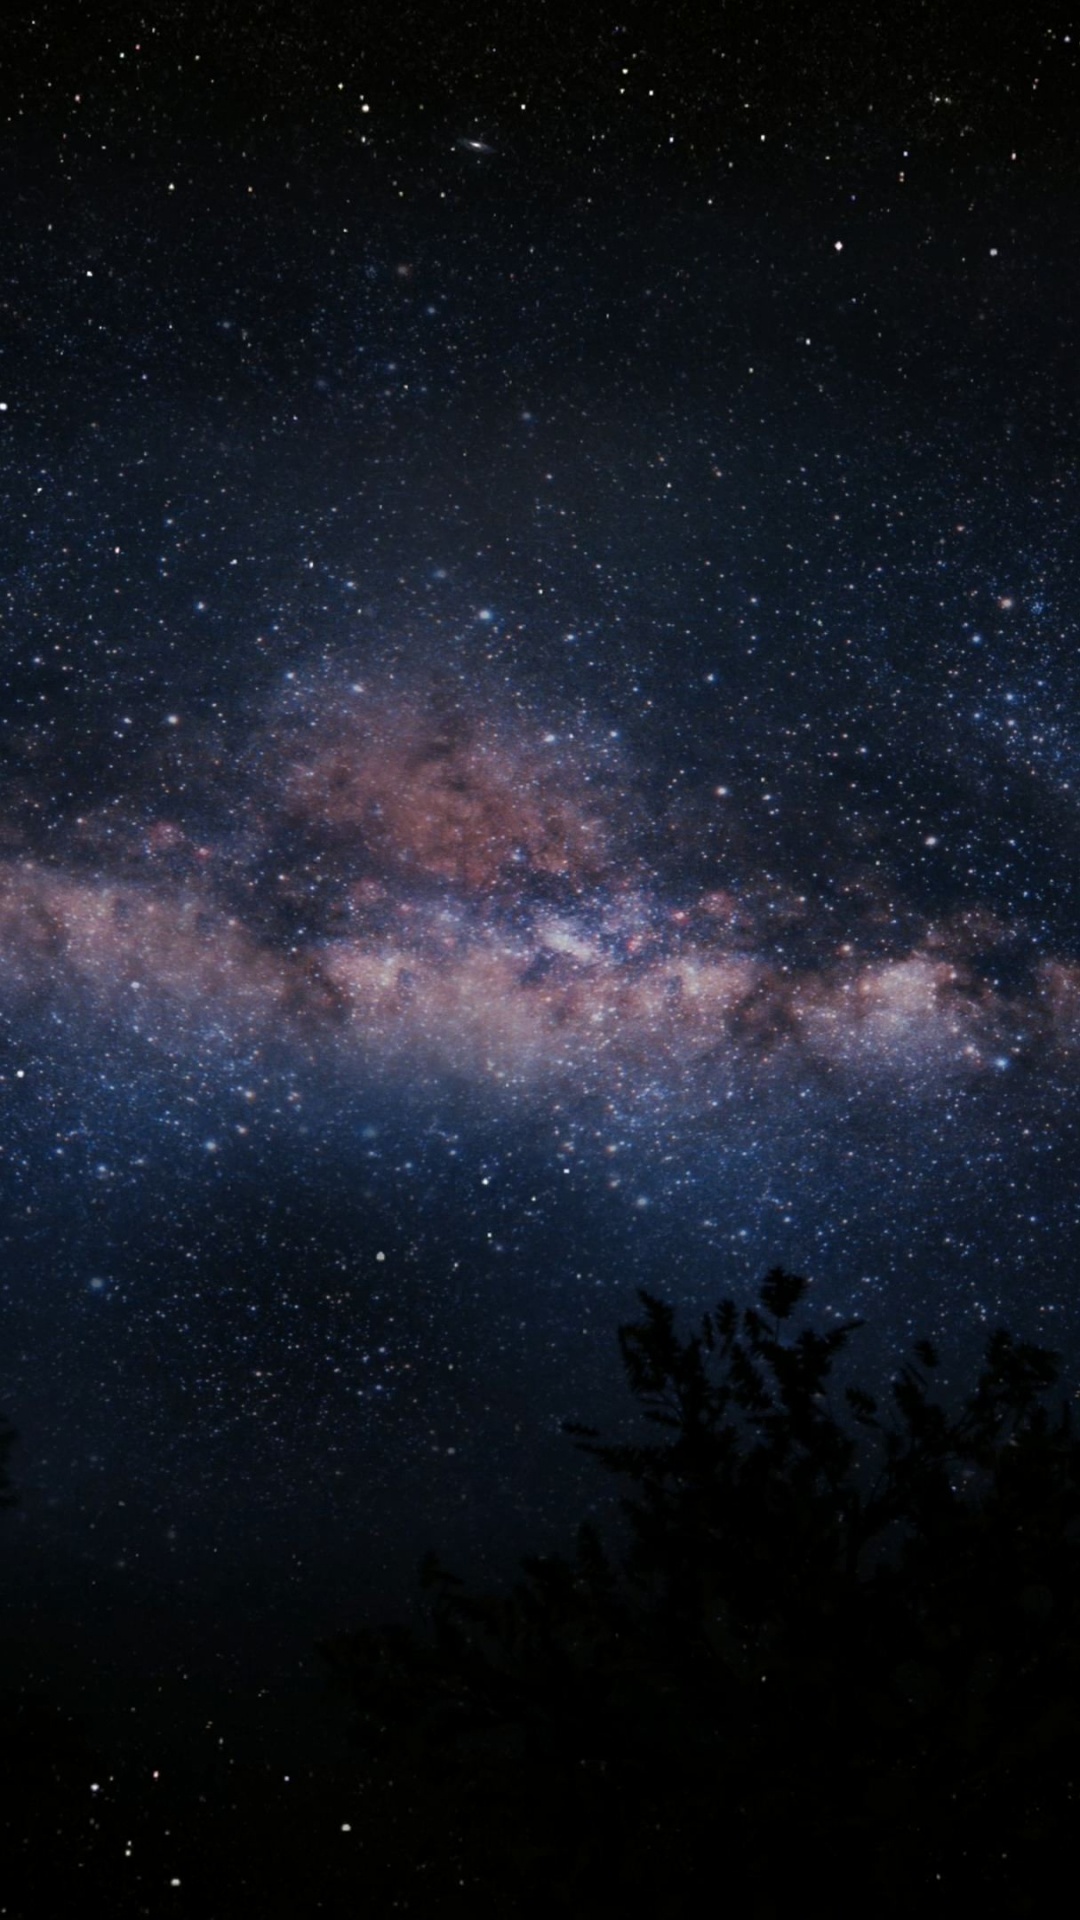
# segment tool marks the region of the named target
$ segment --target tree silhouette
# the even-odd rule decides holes
[[[363,1767],[367,1870],[409,1911],[605,1914],[630,1897],[664,1916],[696,1913],[723,1893],[763,1920],[811,1889],[838,1909],[898,1914],[977,1897],[984,1914],[1033,1914],[1077,1856],[1080,1773],[1080,1455],[1067,1408],[1047,1409],[1060,1370],[1053,1354],[995,1331],[972,1389],[953,1411],[931,1391],[938,1355],[923,1341],[899,1370],[883,1403],[858,1385],[836,1386],[834,1368],[860,1324],[796,1327],[808,1283],[776,1268],[750,1308],[726,1301],[688,1337],[678,1333],[672,1308],[643,1291],[641,1318],[618,1333],[627,1379],[646,1423],[646,1437],[618,1444],[574,1426],[575,1442],[622,1482],[627,1541],[616,1556],[587,1525],[572,1555],[528,1559],[509,1593],[473,1594],[433,1560],[427,1561],[428,1629],[378,1628],[351,1634],[322,1649],[352,1707]]]

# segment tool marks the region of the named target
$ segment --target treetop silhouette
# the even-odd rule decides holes
[[[604,1913],[617,1898],[647,1896],[660,1914],[690,1913],[723,1886],[759,1915],[786,1912],[792,1876],[825,1875],[832,1897],[908,1914],[912,1902],[977,1894],[985,1912],[1033,1912],[1039,1884],[1066,1862],[1080,1806],[1080,1457],[1067,1402],[1046,1404],[1061,1375],[1055,1356],[1000,1329],[990,1335],[974,1386],[952,1410],[933,1390],[938,1354],[919,1341],[882,1396],[834,1380],[836,1365],[862,1323],[802,1325],[808,1282],[776,1267],[748,1307],[727,1299],[685,1336],[670,1305],[641,1291],[641,1317],[618,1331],[625,1376],[650,1436],[612,1443],[588,1426],[569,1426],[574,1442],[621,1483],[627,1538],[616,1554],[591,1523],[580,1528],[573,1554],[530,1557],[508,1593],[472,1593],[431,1556],[424,1566],[428,1629],[369,1628],[323,1649],[352,1706],[369,1788],[385,1794],[383,1840],[392,1879],[395,1830],[411,1904],[447,1914],[495,1898],[506,1911]]]

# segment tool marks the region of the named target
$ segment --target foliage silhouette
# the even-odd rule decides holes
[[[923,1341],[898,1371],[884,1404],[859,1385],[835,1386],[835,1365],[860,1324],[796,1327],[808,1283],[775,1268],[750,1308],[726,1301],[684,1337],[669,1305],[641,1292],[642,1317],[618,1334],[627,1379],[652,1436],[619,1444],[572,1426],[576,1443],[623,1483],[628,1543],[616,1558],[591,1525],[581,1528],[573,1555],[528,1559],[509,1593],[473,1594],[432,1559],[425,1564],[428,1629],[370,1628],[325,1645],[322,1652],[351,1706],[363,1761],[367,1869],[392,1903],[416,1912],[606,1913],[630,1897],[665,1915],[693,1914],[723,1891],[763,1920],[815,1882],[834,1908],[898,1914],[977,1897],[984,1914],[1033,1913],[1075,1859],[1080,1771],[1080,1459],[1067,1404],[1047,1409],[1059,1364],[1049,1352],[995,1331],[973,1388],[955,1411],[931,1392],[938,1355]]]

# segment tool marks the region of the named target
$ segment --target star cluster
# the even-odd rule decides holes
[[[680,823],[674,817],[663,867],[643,850],[649,800],[615,729],[597,729],[586,716],[541,717],[522,702],[492,700],[464,671],[438,688],[377,671],[366,680],[290,687],[239,761],[228,836],[199,842],[193,824],[205,797],[190,791],[185,817],[160,815],[152,772],[141,774],[137,805],[114,807],[114,860],[78,860],[81,819],[71,831],[75,859],[54,835],[51,860],[10,857],[0,873],[2,984],[7,1015],[47,1005],[61,1025],[100,1023],[103,1045],[140,1044],[181,1064],[216,1035],[225,1058],[269,1047],[299,1063],[321,1053],[362,1080],[373,1073],[443,1075],[520,1099],[578,1094],[656,1106],[655,1077],[670,1084],[672,1111],[707,1112],[739,1076],[866,1081],[908,1089],[970,1083],[1018,1064],[1047,1075],[1061,1070],[1080,1042],[1080,971],[1071,955],[982,910],[884,915],[874,889],[849,883],[849,906],[840,929],[819,894],[844,883],[828,872],[799,893],[799,876],[731,875],[718,857],[708,885],[680,886]],[[715,806],[737,814],[740,801],[720,786]]]

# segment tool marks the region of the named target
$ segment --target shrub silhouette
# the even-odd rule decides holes
[[[860,1324],[796,1328],[808,1283],[776,1268],[750,1308],[727,1301],[683,1337],[669,1305],[641,1292],[642,1317],[618,1333],[628,1382],[653,1436],[611,1444],[590,1428],[569,1427],[578,1445],[621,1481],[628,1542],[615,1554],[585,1525],[572,1555],[528,1559],[510,1592],[474,1595],[432,1558],[427,1563],[428,1629],[368,1628],[322,1648],[351,1709],[364,1763],[365,1875],[389,1903],[411,1911],[606,1914],[631,1897],[661,1916],[697,1913],[725,1894],[747,1915],[778,1915],[813,1888],[837,1910],[898,1914],[977,1897],[984,1913],[1034,1913],[1078,1856],[1080,1761],[1080,1455],[1066,1405],[1047,1409],[1059,1369],[1054,1355],[997,1330],[970,1393],[953,1411],[930,1390],[938,1355],[924,1341],[899,1370],[884,1401],[833,1378],[836,1362]]]

